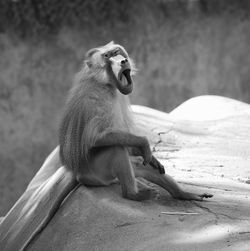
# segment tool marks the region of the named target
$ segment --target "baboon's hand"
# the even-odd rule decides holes
[[[163,165],[153,156],[152,157],[152,158],[150,162],[149,163],[153,168],[158,169],[159,173],[161,174],[165,174],[165,170]]]
[[[142,156],[144,159],[144,164],[150,163],[150,162],[152,159],[152,153],[150,147],[150,145],[146,137],[143,137],[143,144],[141,148]]]

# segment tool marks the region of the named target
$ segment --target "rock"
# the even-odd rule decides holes
[[[245,195],[250,193],[250,186],[237,181],[237,177],[246,178],[249,173],[250,153],[250,106],[241,102],[220,97],[213,96],[211,97],[200,97],[186,102],[170,114],[139,106],[133,106],[140,133],[148,136],[154,149],[154,154],[164,163],[166,172],[176,178],[186,190],[211,193],[215,195],[211,200],[203,202],[192,202],[175,200],[166,192],[159,188],[159,195],[157,199],[143,202],[138,202],[122,199],[119,185],[113,185],[109,187],[89,188],[81,186],[66,199],[59,210],[44,230],[30,244],[28,250],[58,250],[62,251],[75,250],[178,250],[228,250],[228,243],[230,239],[230,250],[248,250],[250,243],[249,234],[250,208],[250,199]],[[162,211],[194,212],[199,214],[182,216],[178,215],[160,215]],[[190,173],[184,170],[193,170]],[[218,109],[222,109],[218,114]]]

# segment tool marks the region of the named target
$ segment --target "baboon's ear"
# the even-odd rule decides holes
[[[94,49],[91,49],[87,52],[85,56],[86,58],[90,58],[93,54],[97,52],[99,50],[96,48],[92,48]]]
[[[85,60],[84,62],[90,69],[92,67],[93,63],[89,60]]]

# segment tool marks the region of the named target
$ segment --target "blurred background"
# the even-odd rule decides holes
[[[189,98],[200,95],[211,94],[226,96],[246,102],[250,101],[250,1],[242,0],[127,0],[0,0],[0,172],[0,215],[5,214],[22,193],[51,150],[57,145],[58,123],[67,92],[71,85],[73,76],[81,67],[87,49],[102,45],[112,40],[123,45],[137,64],[139,70],[134,91],[131,97],[132,103],[149,106],[168,112]]]

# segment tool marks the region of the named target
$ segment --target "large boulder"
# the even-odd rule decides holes
[[[113,185],[109,187],[99,187],[93,188],[80,186],[71,193],[61,206],[59,210],[43,231],[29,245],[28,250],[40,251],[49,250],[57,251],[82,250],[105,250],[109,251],[128,250],[249,250],[250,242],[250,210],[250,185],[250,105],[230,99],[216,96],[204,96],[189,100],[168,114],[148,108],[139,106],[132,106],[140,133],[148,136],[151,142],[154,153],[165,166],[166,172],[174,177],[187,190],[192,191],[213,193],[214,197],[208,201],[201,202],[183,201],[175,200],[164,190],[156,186],[152,185],[159,194],[155,199],[143,202],[130,201],[122,198],[119,185]]]

